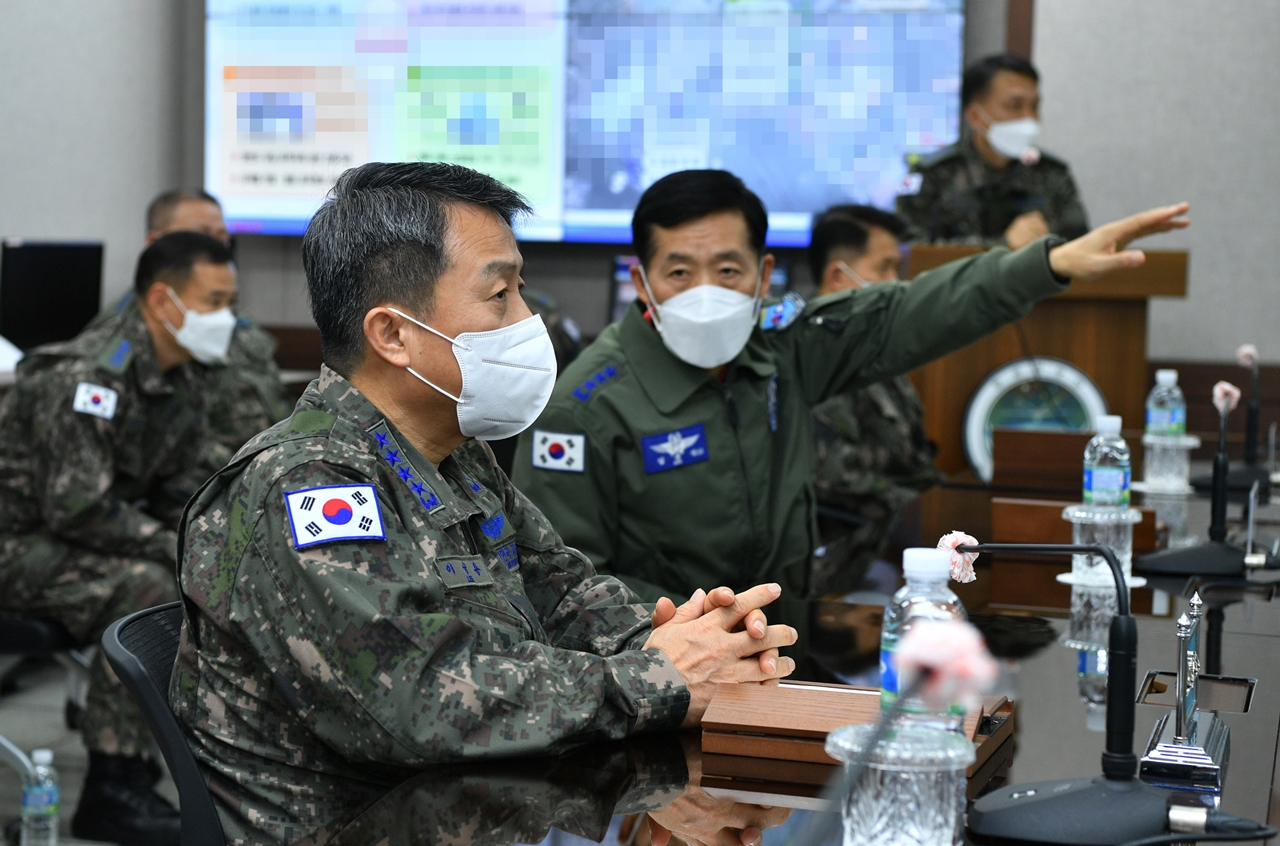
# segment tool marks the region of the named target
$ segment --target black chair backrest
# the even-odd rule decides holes
[[[0,655],[44,655],[73,649],[80,646],[63,626],[52,621],[28,618],[0,617]]]
[[[206,782],[199,770],[196,759],[168,702],[169,683],[178,648],[183,615],[181,602],[174,602],[134,613],[112,624],[103,635],[102,644],[107,660],[138,703],[155,737],[178,789],[181,815],[181,846],[225,846],[224,834]]]

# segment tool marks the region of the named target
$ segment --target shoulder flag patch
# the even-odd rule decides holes
[[[917,172],[913,172],[905,175],[899,184],[897,192],[899,196],[913,196],[919,194],[922,186],[923,179],[923,175]]]
[[[571,472],[585,472],[585,434],[566,434],[534,429],[532,441],[532,464],[534,468]]]
[[[323,543],[345,540],[385,540],[385,532],[374,487],[368,484],[323,486],[284,493],[295,548],[300,549]]]
[[[807,301],[797,292],[788,292],[782,300],[766,307],[760,312],[760,328],[765,331],[772,330],[783,330],[792,324],[800,315]]]
[[[74,411],[99,417],[108,420],[113,419],[117,404],[118,396],[116,390],[86,382],[80,382],[77,387],[73,402]]]

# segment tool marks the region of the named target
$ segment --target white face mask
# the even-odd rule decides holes
[[[553,347],[541,317],[536,315],[509,326],[493,331],[463,333],[452,339],[396,308],[389,310],[451,343],[461,372],[462,384],[460,396],[455,396],[429,381],[410,367],[408,372],[440,393],[456,402],[460,431],[465,436],[485,440],[497,440],[517,435],[532,424],[548,403],[556,378],[556,361]]]
[[[1039,158],[1038,153],[1034,146],[1040,132],[1040,122],[1033,118],[1027,118],[1005,121],[993,121],[979,105],[980,110],[990,123],[986,131],[987,140],[996,151],[1007,158],[1022,160],[1029,155]]]
[[[874,282],[863,279],[860,275],[853,271],[851,267],[842,261],[837,261],[837,266],[850,280],[854,282],[854,287],[860,289],[866,287],[870,287],[877,284],[893,284],[901,281],[896,278]]]
[[[197,361],[208,365],[225,361],[237,320],[229,306],[206,314],[186,308],[171,287],[167,288],[168,294],[184,315],[183,327],[176,329],[165,319],[164,324],[174,337],[178,344],[188,351]]]
[[[654,322],[666,347],[681,360],[701,368],[718,367],[732,360],[745,346],[753,330],[759,309],[759,294],[762,277],[762,262],[754,297],[714,284],[702,284],[671,297],[661,304],[657,303],[642,265],[640,272],[645,289],[653,306]]]

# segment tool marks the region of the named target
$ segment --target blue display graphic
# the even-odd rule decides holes
[[[812,214],[834,203],[855,202],[891,207],[906,170],[907,155],[928,153],[956,140],[959,126],[958,94],[963,24],[962,0],[514,0],[510,2],[343,2],[284,4],[207,0],[206,188],[222,199],[233,231],[300,233],[342,169],[367,161],[445,160],[473,166],[511,184],[531,200],[537,214],[517,227],[523,239],[629,242],[631,209],[648,184],[675,170],[710,167],[732,170],[762,197],[770,213],[770,243],[805,245]]]

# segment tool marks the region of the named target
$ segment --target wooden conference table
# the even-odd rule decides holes
[[[624,742],[590,745],[555,758],[535,758],[433,768],[400,784],[351,791],[351,811],[306,842],[311,844],[442,843],[503,845],[519,843],[629,843],[638,813],[647,812],[670,826],[674,821],[697,828],[744,825],[743,820],[768,822],[763,844],[801,843],[816,811],[776,809],[767,811],[718,798],[700,787],[699,735],[695,733],[647,735]],[[1077,692],[1077,652],[1056,642],[1068,621],[1010,617],[996,622],[993,652],[1021,657],[1005,661],[999,689],[1018,701],[1017,749],[1008,778],[1009,784],[1099,774],[1103,735],[1086,728],[1086,705]],[[1232,731],[1229,769],[1221,809],[1260,822],[1272,817],[1277,738],[1280,721],[1280,604],[1248,600],[1227,607],[1222,648],[1222,674],[1257,678],[1251,713],[1222,715]],[[1176,649],[1172,618],[1139,617],[1139,681],[1149,669],[1173,669]],[[875,633],[865,629],[876,614],[870,606],[827,607],[828,636],[846,619],[850,628],[827,643],[853,657]],[[1139,754],[1161,709],[1138,706],[1134,742]],[[1186,608],[1185,600],[1175,597],[1174,618]],[[634,843],[648,843],[643,830]],[[1181,586],[1167,585],[1175,595]]]

